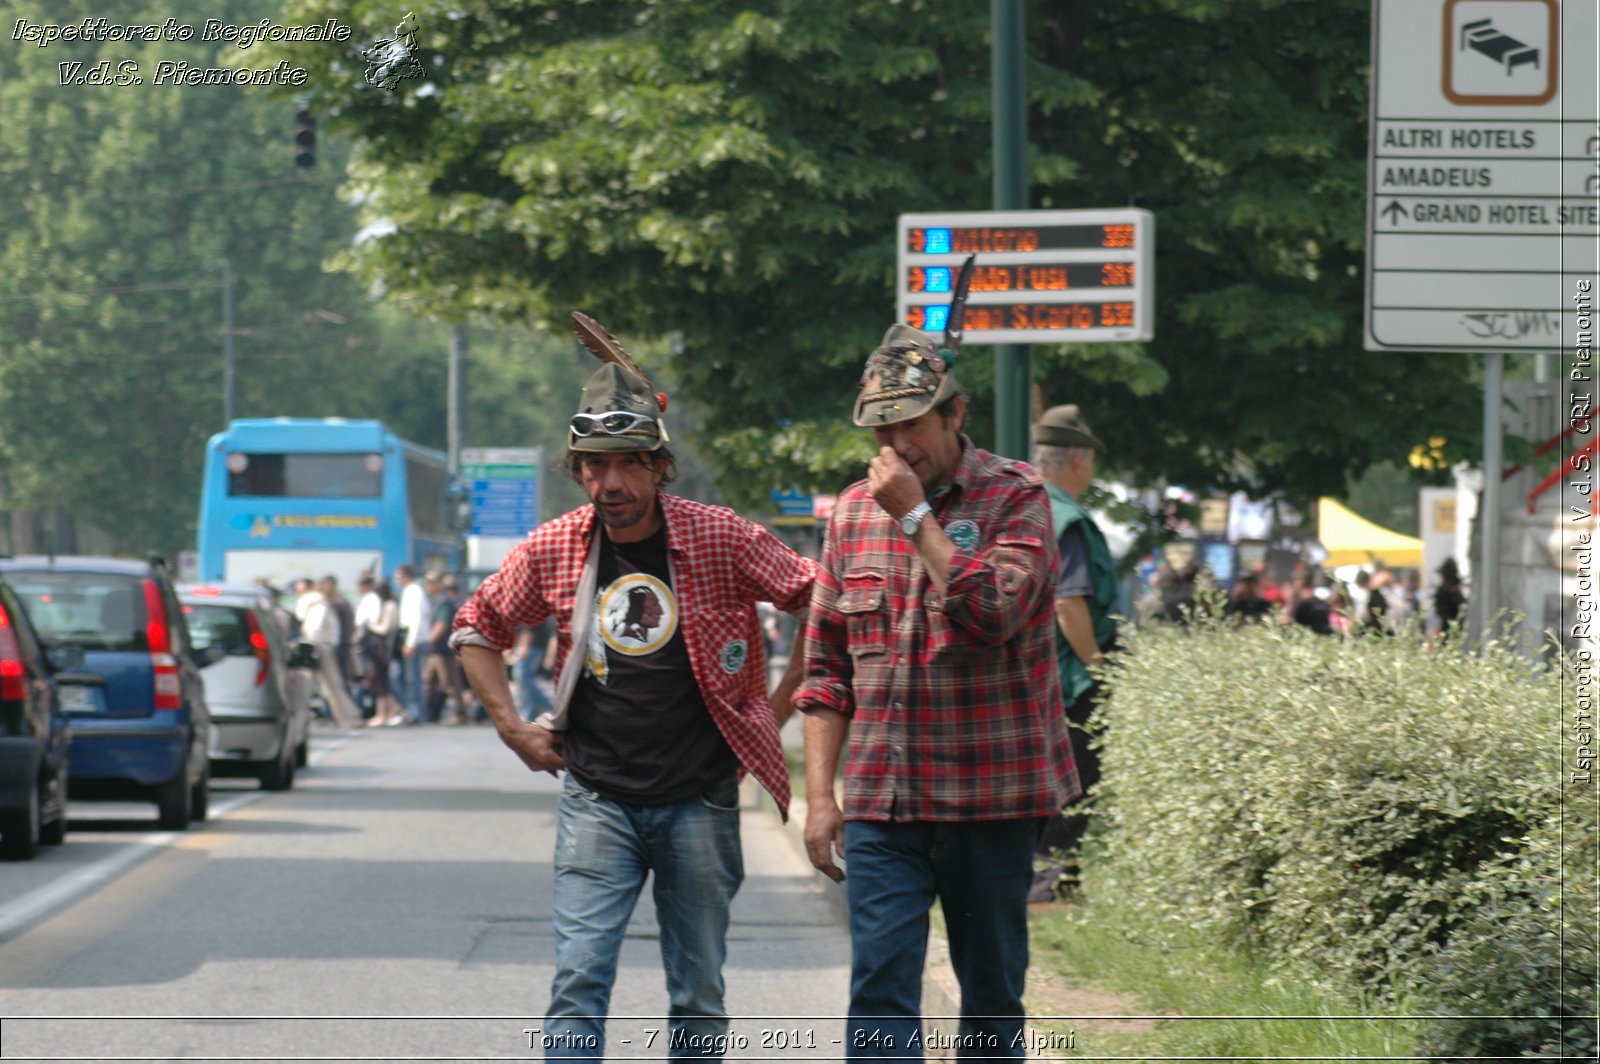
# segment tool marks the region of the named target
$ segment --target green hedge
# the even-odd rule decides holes
[[[1592,796],[1569,794],[1564,818],[1542,826],[1525,839],[1518,852],[1488,867],[1464,902],[1465,913],[1430,970],[1430,994],[1442,1011],[1473,1018],[1438,1021],[1420,1051],[1450,1061],[1533,1054],[1593,1060],[1596,1055],[1596,829]]]
[[[1559,900],[1517,889],[1523,875],[1545,880],[1562,859],[1544,840],[1560,808],[1563,677],[1495,644],[1472,656],[1455,650],[1430,652],[1410,639],[1318,637],[1299,627],[1230,625],[1200,618],[1187,628],[1159,626],[1139,632],[1105,672],[1111,695],[1099,716],[1102,768],[1098,830],[1084,862],[1084,894],[1092,904],[1115,907],[1146,935],[1174,946],[1205,940],[1240,949],[1295,978],[1390,1002],[1437,1001],[1438,1012],[1504,1012],[1503,1008],[1456,1007],[1450,972],[1469,976],[1468,941],[1483,949],[1509,932],[1493,925],[1487,904],[1559,912]],[[1517,934],[1543,935],[1546,924],[1526,919]]]

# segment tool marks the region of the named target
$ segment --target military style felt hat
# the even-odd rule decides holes
[[[949,354],[932,334],[898,323],[889,328],[882,341],[868,359],[861,380],[861,390],[854,405],[853,420],[857,426],[871,427],[909,420],[920,416],[958,392]]]
[[[1093,449],[1103,456],[1107,453],[1107,448],[1091,431],[1080,415],[1076,404],[1068,404],[1049,408],[1032,427],[1032,443],[1065,447],[1085,447]]]
[[[568,448],[579,451],[655,451],[668,441],[657,395],[643,379],[617,363],[605,363],[591,376],[584,387],[577,411],[569,426]]]
[[[604,363],[589,379],[580,398],[578,410],[569,424],[568,448],[579,451],[654,451],[670,441],[662,417],[667,405],[667,395],[654,391],[647,376],[616,339],[596,321],[579,311],[572,312],[575,337]]]
[[[967,257],[952,287],[952,297],[942,338],[902,323],[892,324],[866,362],[852,416],[856,426],[874,427],[917,418],[960,392],[952,369],[962,337],[964,306],[976,256]]]

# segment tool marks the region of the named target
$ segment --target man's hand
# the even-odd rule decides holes
[[[882,509],[897,521],[926,497],[923,488],[914,471],[892,447],[884,446],[869,463],[868,472],[869,491]]]
[[[834,863],[834,854],[844,857],[843,818],[838,805],[831,798],[809,803],[804,838],[808,856],[813,866],[836,882],[843,882],[846,873]]]
[[[544,771],[554,776],[565,767],[565,760],[560,748],[564,740],[563,736],[539,725],[517,721],[515,724],[499,729],[500,738],[527,766],[536,771]]]

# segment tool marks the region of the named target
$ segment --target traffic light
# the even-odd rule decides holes
[[[302,168],[309,168],[315,165],[315,154],[316,140],[315,119],[310,109],[300,109],[296,115],[297,130],[295,136],[295,164]]]

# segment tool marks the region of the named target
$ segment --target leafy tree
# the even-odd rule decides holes
[[[347,255],[345,264],[447,320],[468,312],[554,327],[578,306],[626,337],[672,337],[674,374],[708,413],[703,440],[743,500],[790,482],[831,489],[864,459],[870,441],[845,418],[860,364],[891,319],[895,216],[909,210],[985,208],[991,200],[988,6],[919,0],[865,5],[838,0],[645,0],[600,4],[563,0],[466,0],[416,9],[423,78],[387,91],[365,83],[359,50],[390,31],[394,10],[375,1],[290,0],[294,21],[339,17],[356,29],[347,45],[283,45],[274,50],[309,68],[319,111],[358,140],[352,178],[368,213],[393,227]],[[1125,468],[1139,475],[1305,498],[1342,489],[1347,476],[1434,435],[1471,447],[1476,407],[1462,358],[1365,354],[1360,335],[1368,4],[1363,0],[1136,0],[1114,5],[1040,0],[1028,12],[1032,203],[1042,207],[1146,206],[1158,214],[1158,338],[1151,344],[1039,348],[1034,370],[1049,401],[1081,401]],[[992,387],[986,349],[971,348],[961,375],[980,401]],[[988,433],[987,403],[978,401],[973,431]]]
[[[156,85],[156,63],[168,59],[209,67],[238,58],[195,40],[16,43],[7,48],[0,101],[9,118],[0,170],[7,194],[0,203],[0,439],[5,505],[15,510],[47,508],[94,520],[117,550],[174,550],[191,544],[201,457],[207,435],[223,426],[221,261],[231,260],[236,277],[237,410],[241,416],[286,413],[297,396],[317,396],[307,406],[331,405],[361,386],[361,368],[346,356],[351,325],[364,311],[365,299],[352,279],[322,272],[319,260],[354,232],[353,214],[337,200],[331,173],[297,173],[291,160],[292,111],[257,88]],[[101,13],[99,4],[23,2],[11,5],[12,19],[37,25],[70,24]],[[150,2],[111,21],[194,26],[177,4]],[[111,85],[73,84],[72,77],[104,61],[110,74],[144,80]],[[234,2],[215,6],[216,16],[248,22],[260,9]]]
[[[102,539],[82,538],[85,549],[174,551],[192,545],[204,441],[223,426],[222,260],[231,261],[235,284],[236,415],[378,417],[418,443],[444,448],[447,327],[418,319],[399,298],[378,307],[354,277],[324,269],[324,261],[356,239],[356,212],[337,195],[346,153],[323,129],[314,169],[293,165],[296,99],[278,99],[255,87],[157,85],[157,64],[165,59],[207,67],[270,67],[259,48],[199,41],[202,22],[174,3],[152,0],[118,12],[112,23],[195,28],[192,40],[11,43],[0,60],[0,103],[9,117],[0,170],[7,193],[0,204],[0,504],[17,518],[50,511],[57,533],[37,545],[73,549],[74,518],[103,530]],[[64,26],[101,13],[99,4],[29,2],[11,4],[12,23]],[[527,363],[508,360],[497,389],[474,397],[485,425],[526,396]],[[103,60],[143,84],[62,84],[63,65],[81,62],[85,73]],[[243,26],[278,13],[239,1],[212,5],[208,16]]]

